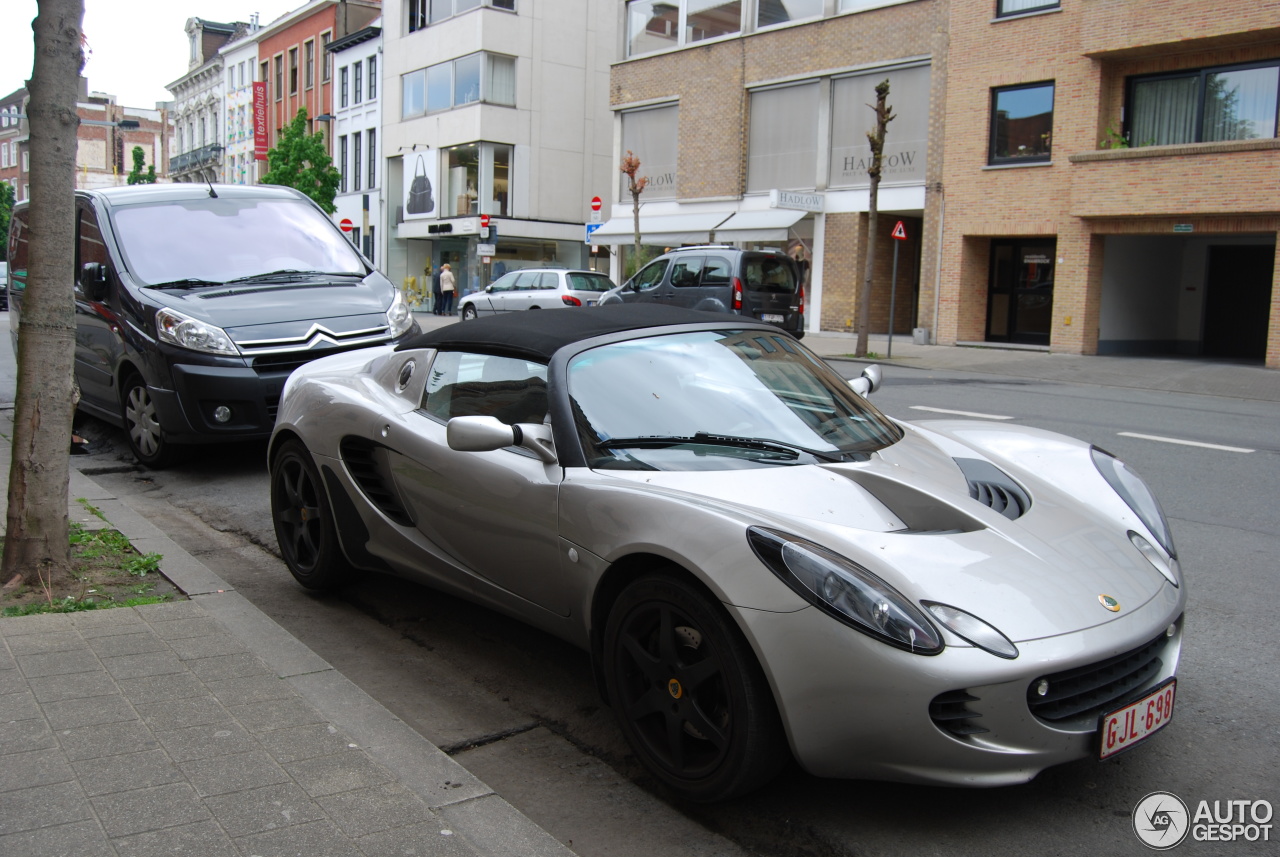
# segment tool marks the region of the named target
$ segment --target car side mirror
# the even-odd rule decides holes
[[[450,419],[445,427],[448,446],[455,451],[481,452],[498,450],[514,446],[532,451],[545,463],[554,463],[556,459],[550,426],[533,423],[509,425],[492,416],[462,416]]]
[[[872,365],[864,369],[860,376],[848,381],[849,385],[859,396],[866,397],[880,388],[882,381],[882,373],[879,365]]]
[[[493,285],[490,285],[485,287],[484,291],[487,293],[491,293],[493,290]]]
[[[89,262],[83,264],[80,280],[81,290],[89,301],[101,301],[106,297],[108,281],[106,265],[99,262]]]

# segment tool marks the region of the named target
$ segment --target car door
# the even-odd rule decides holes
[[[622,289],[620,295],[625,303],[642,303],[655,302],[662,299],[665,276],[670,263],[669,259],[663,258],[654,261],[640,270]]]
[[[552,271],[545,271],[538,274],[536,282],[532,283],[529,291],[525,293],[526,301],[525,309],[536,309],[551,308],[562,306],[559,295],[560,273]]]
[[[76,210],[76,236],[74,297],[76,308],[75,371],[82,399],[87,404],[115,412],[119,406],[114,380],[114,370],[124,349],[120,321],[116,311],[120,304],[118,292],[119,280],[106,248],[95,212],[87,200],[78,200]],[[85,266],[91,262],[101,265],[106,277],[106,291],[101,300],[91,300],[87,288]]]
[[[560,570],[557,499],[562,468],[546,464],[526,449],[510,448],[489,452],[461,452],[450,449],[446,439],[446,421],[455,416],[491,415],[507,423],[542,422],[547,412],[546,366],[521,359],[462,352],[440,352],[434,359],[422,406],[417,412],[419,430],[408,436],[391,436],[382,440],[403,456],[392,469],[400,496],[404,498],[422,535],[456,562],[492,584],[558,614],[567,616],[573,607]]]
[[[502,296],[501,303],[501,311],[515,311],[528,309],[534,302],[542,272],[526,270],[516,272],[517,278],[513,289]]]
[[[472,298],[473,304],[476,308],[478,315],[490,315],[498,312],[504,298],[515,286],[519,271],[514,271],[505,275]]]
[[[658,296],[673,305],[689,309],[697,307],[701,300],[702,292],[700,285],[701,274],[706,256],[690,254],[676,257],[672,262],[668,282],[667,297]]]

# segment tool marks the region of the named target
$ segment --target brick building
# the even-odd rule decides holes
[[[18,195],[22,187],[25,170],[22,157],[26,150],[27,133],[25,120],[21,118],[25,111],[27,91],[24,87],[14,91],[0,99],[0,182],[6,182],[13,188],[15,200],[23,198]]]
[[[950,4],[950,64],[945,115],[945,228],[938,266],[937,341],[944,344],[973,341],[1020,344],[1079,354],[1175,354],[1238,358],[1280,369],[1280,294],[1276,288],[1276,236],[1280,228],[1280,145],[1276,125],[1280,75],[1280,2],[1212,3],[1201,0],[992,0]]]
[[[932,311],[934,277],[921,275],[933,269],[937,253],[944,111],[947,80],[947,0],[737,0],[726,2],[634,0],[617,5],[623,22],[611,84],[611,105],[617,118],[615,165],[628,150],[637,154],[649,183],[641,198],[642,242],[653,248],[710,241],[785,248],[809,263],[806,309],[807,329],[855,330],[858,320],[857,295],[864,278],[869,191],[867,132],[874,127],[875,85],[890,81],[889,103],[897,118],[889,124],[879,196],[871,329],[886,330],[893,287],[894,331],[907,333]],[[633,240],[631,201],[620,177],[611,218],[591,239],[627,247]],[[900,220],[908,239],[897,243],[890,235]],[[896,282],[893,278],[894,243],[900,251]]]

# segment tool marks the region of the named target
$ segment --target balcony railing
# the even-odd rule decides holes
[[[196,169],[219,161],[224,148],[219,144],[209,145],[171,157],[170,162],[170,173],[176,175],[186,171]]]

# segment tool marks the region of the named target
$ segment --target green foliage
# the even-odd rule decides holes
[[[141,577],[147,574],[158,570],[162,556],[157,553],[149,553],[145,555],[127,560],[121,566],[127,573]]]
[[[6,182],[0,182],[0,238],[7,244],[9,239],[9,215],[13,210],[13,185]]]
[[[303,107],[286,127],[282,129],[277,145],[268,152],[268,172],[260,178],[262,184],[284,185],[301,191],[318,203],[323,210],[331,214],[337,210],[334,201],[341,177],[328,153],[323,132],[306,133],[307,111]]]
[[[131,185],[156,183],[157,179],[155,165],[150,165],[144,172],[145,153],[141,146],[134,146],[132,152],[133,168],[127,178],[127,183]]]
[[[1129,140],[1124,134],[1112,127],[1109,127],[1105,130],[1103,138],[1099,144],[1100,148],[1105,149],[1126,149],[1130,147]]]

